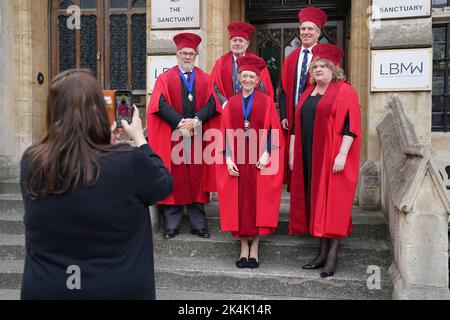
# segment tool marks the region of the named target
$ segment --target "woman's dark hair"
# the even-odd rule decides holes
[[[28,165],[28,174],[25,187],[27,192],[34,198],[39,198],[51,194],[61,194],[73,189],[82,180],[86,186],[93,186],[98,180],[100,175],[99,158],[106,153],[117,151],[129,150],[132,148],[110,144],[111,134],[105,102],[101,86],[89,69],[64,71],[55,77],[50,87],[48,96],[46,120],[46,133],[43,139],[26,150],[23,156]]]

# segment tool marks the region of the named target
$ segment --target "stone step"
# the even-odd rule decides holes
[[[18,216],[22,216],[24,212],[24,208],[22,198],[23,197],[19,194],[11,193],[13,194],[0,194],[0,217],[5,216],[3,215]]]
[[[12,180],[1,180],[0,183],[0,194],[21,194],[21,190],[19,180],[15,179],[10,179]]]
[[[21,287],[22,276],[24,265],[24,260],[13,260],[9,261],[0,261],[0,290],[19,290]]]
[[[156,296],[157,300],[222,300],[287,300],[308,300],[310,299],[303,298],[284,296],[261,295],[249,294],[240,294],[220,293],[210,292],[179,290],[173,290],[161,288],[156,287]],[[17,292],[18,296],[20,298],[20,292]],[[13,298],[17,295],[12,295]],[[0,292],[0,299],[1,297],[1,290]]]
[[[9,300],[20,300],[20,290],[0,290],[0,301]]]
[[[11,234],[4,234],[0,233],[0,265],[3,261],[7,261],[24,259],[25,255],[25,241],[23,233],[19,235]]]
[[[170,240],[166,240],[162,239],[162,233],[155,233],[154,240],[154,254],[163,257],[175,257],[216,259],[225,258],[231,260],[237,260],[240,250],[240,244],[239,240],[233,238],[228,234],[213,234],[210,239],[203,239],[191,234],[181,234]],[[307,236],[298,237],[273,235],[262,238],[260,244],[260,257],[274,262],[283,263],[287,261],[296,261],[299,265],[314,258],[318,252],[319,242],[317,239]],[[355,238],[344,238],[340,244],[339,255],[343,260],[352,261],[356,264],[368,266],[373,265],[388,267],[391,262],[391,253],[389,243],[384,240],[362,240]]]
[[[19,234],[24,234],[24,229],[23,220],[24,208],[22,200],[22,196],[19,194],[0,194],[0,233]]]
[[[220,259],[180,258],[155,257],[156,275],[156,286],[161,289],[180,291],[189,290],[203,292],[210,292],[218,294],[241,294],[265,295],[270,297],[283,296],[312,299],[392,299],[392,286],[387,268],[381,268],[380,289],[369,290],[367,284],[370,274],[366,274],[366,268],[349,267],[345,261],[340,262],[336,274],[331,278],[321,279],[319,270],[302,270],[295,261],[280,264],[261,259],[259,269],[237,269],[233,261]]]
[[[154,237],[154,254],[164,257],[198,257],[215,259],[222,258],[235,259],[239,253],[240,247],[239,241],[226,234],[218,234],[209,239],[204,239],[188,234],[181,234],[171,240],[163,240],[161,233],[156,233]],[[281,263],[290,260],[300,263],[313,259],[318,249],[318,240],[307,236],[301,237],[281,236],[276,235],[263,238],[260,243],[260,256]],[[388,267],[391,262],[391,254],[389,243],[383,240],[363,240],[352,238],[346,238],[341,241],[339,254],[342,259],[365,265],[376,265]],[[0,260],[7,261],[25,259],[24,235],[18,235],[0,234]]]
[[[171,290],[156,288],[156,299],[161,301],[162,300],[236,300],[234,301],[243,300],[309,300],[307,299],[300,298],[281,296],[255,295],[245,294],[229,294],[193,291],[185,291]],[[20,290],[0,290],[0,301],[15,300],[20,300]]]
[[[352,211],[353,231],[348,237],[363,239],[388,239],[388,229],[387,222],[382,212],[378,211],[363,211],[358,207],[354,207]],[[218,233],[220,230],[220,224],[218,202],[213,202],[205,205],[205,212],[208,218],[208,228],[211,233]],[[275,234],[283,235],[288,234],[289,218],[289,206],[285,206],[281,205],[278,228]],[[186,213],[185,213],[180,226],[180,231],[185,232],[189,232],[190,228],[189,224],[189,220]],[[164,219],[162,219],[161,230],[164,230],[165,226]]]

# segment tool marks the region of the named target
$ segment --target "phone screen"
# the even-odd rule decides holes
[[[132,121],[133,114],[132,95],[131,91],[117,91],[115,96],[116,108],[116,115],[117,127],[120,128],[122,127],[121,120],[125,120],[129,123],[133,122]]]

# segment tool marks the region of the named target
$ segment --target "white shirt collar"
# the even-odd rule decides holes
[[[306,48],[302,46],[301,52],[302,54],[304,50],[307,49],[308,49],[310,53],[312,53],[312,49],[317,45],[317,43],[315,44],[309,48]]]
[[[234,63],[235,62],[237,61],[237,57],[233,54]],[[245,56],[246,53],[245,52],[243,56]]]

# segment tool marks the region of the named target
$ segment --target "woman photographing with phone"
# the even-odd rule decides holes
[[[21,185],[25,208],[24,222],[25,226],[26,253],[21,299],[155,299],[154,267],[151,225],[148,207],[172,192],[172,177],[158,156],[150,149],[142,132],[142,125],[136,108],[131,124],[122,119],[121,124],[136,146],[116,145],[108,121],[107,112],[100,85],[89,70],[68,70],[56,76],[50,87],[47,105],[46,135],[43,139],[26,150],[21,163]]]

